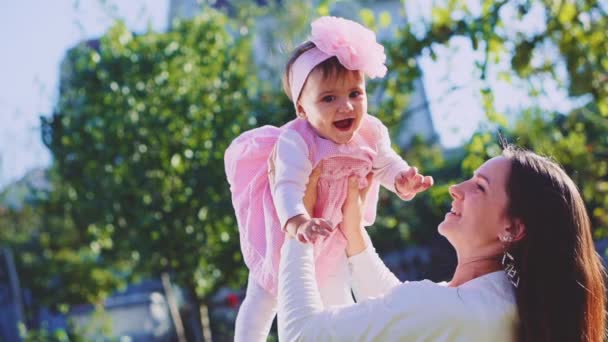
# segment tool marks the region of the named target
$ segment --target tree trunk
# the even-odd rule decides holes
[[[203,337],[205,342],[212,342],[212,336],[209,316],[208,307],[205,302],[201,301],[199,307],[201,320],[201,324],[203,332]]]
[[[15,319],[15,323],[22,326],[25,331],[23,332],[27,333],[27,327],[24,314],[23,305],[23,301],[21,293],[21,288],[16,267],[14,262],[12,250],[8,247],[0,247],[0,261],[4,260],[5,265],[0,265],[0,272],[5,268],[8,275],[8,280],[9,292],[12,296],[12,300],[9,299],[9,303],[11,303],[14,311]],[[13,326],[4,336],[11,336],[11,338],[19,338],[18,326]],[[10,315],[9,320],[10,322]]]
[[[192,319],[189,324],[190,330],[188,336],[193,342],[212,342],[213,340],[207,301],[208,299],[199,297],[197,294],[195,285],[189,282],[186,286],[190,304],[192,304],[189,316]]]
[[[171,284],[170,277],[168,273],[164,272],[161,276],[163,287],[166,295],[170,310],[170,312],[174,325],[177,337],[179,342],[187,342],[184,331],[184,327],[182,322],[177,303]]]

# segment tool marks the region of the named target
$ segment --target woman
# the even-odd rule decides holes
[[[361,205],[366,193],[358,194],[354,181],[344,207],[345,219],[341,228],[348,241],[347,250],[357,304],[326,310],[321,304],[315,282],[312,248],[291,238],[286,240],[282,250],[279,278],[279,338],[285,341],[370,341],[374,340],[443,341],[603,341],[605,325],[605,298],[604,269],[592,241],[590,222],[581,197],[574,183],[556,163],[528,151],[507,147],[501,156],[489,160],[478,169],[472,178],[450,188],[453,206],[439,226],[439,233],[448,239],[457,252],[458,264],[452,280],[446,283],[425,281],[401,283],[386,267],[375,252],[361,224]],[[314,201],[314,191],[309,191],[308,202]],[[308,190],[314,189],[314,176]]]

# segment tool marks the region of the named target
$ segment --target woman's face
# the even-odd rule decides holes
[[[472,178],[463,182],[450,187],[450,194],[453,199],[451,209],[439,225],[439,233],[448,239],[455,248],[459,256],[479,256],[496,252],[496,248],[502,248],[499,236],[504,233],[510,223],[506,212],[508,201],[506,188],[512,162],[500,155],[487,161],[475,171]]]

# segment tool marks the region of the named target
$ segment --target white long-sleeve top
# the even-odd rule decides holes
[[[407,170],[409,166],[392,148],[388,130],[378,118],[365,114],[361,127],[354,137],[352,141],[346,144],[338,144],[317,135],[309,124],[305,120],[296,119],[287,124],[277,140],[275,153],[273,160],[275,168],[271,187],[276,210],[282,229],[290,218],[307,213],[302,201],[308,180],[313,168],[322,160],[330,160],[337,157],[337,161],[329,163],[327,168],[322,169],[321,180],[325,177],[327,173],[344,173],[345,161],[339,158],[348,157],[359,160],[359,165],[352,172],[363,177],[372,169],[374,173],[374,177],[386,188],[401,197],[395,188],[395,178],[399,172]],[[366,213],[366,219],[375,217],[375,211],[377,198],[370,198]],[[336,182],[332,185],[343,188],[331,190],[341,192],[345,198],[347,171],[342,182]],[[369,163],[370,169],[365,171],[360,166]],[[377,197],[377,189],[373,190],[369,193]],[[343,202],[339,202],[334,209],[341,208]],[[318,196],[323,196],[325,192],[321,191]],[[323,217],[328,220],[332,217]]]
[[[517,321],[516,305],[513,288],[502,271],[490,273],[472,280],[456,288],[447,287],[445,283],[435,283],[428,280],[401,283],[386,267],[372,247],[349,259],[352,274],[353,290],[358,303],[329,309],[323,308],[314,276],[313,248],[308,244],[303,244],[293,239],[286,239],[283,246],[279,273],[278,316],[279,340],[284,341],[478,341],[514,341]]]

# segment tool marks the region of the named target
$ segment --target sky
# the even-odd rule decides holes
[[[0,61],[0,189],[24,176],[29,169],[49,166],[52,158],[41,140],[39,118],[51,114],[58,97],[59,65],[67,50],[80,41],[103,35],[117,17],[122,18],[130,29],[136,32],[145,32],[149,26],[156,31],[164,31],[167,26],[169,0],[52,0],[27,0],[11,1],[0,1],[0,40],[3,44]],[[476,80],[475,60],[482,57],[475,53],[464,39],[452,42],[452,48],[436,48],[438,58],[434,62],[427,54],[419,59],[423,73],[423,81],[430,103],[433,121],[442,145],[446,147],[455,147],[465,142],[485,118],[480,105],[479,90],[483,85]],[[513,108],[514,99],[525,99],[526,95],[515,85],[508,85],[494,80],[492,85],[499,110],[507,111]],[[430,19],[430,2],[426,0],[411,0],[406,2],[410,21],[417,22],[416,17]],[[568,106],[559,100],[567,97],[556,90],[543,100],[547,106],[561,108]],[[537,24],[543,20],[533,20],[524,24],[531,32],[541,29]],[[475,0],[471,0],[471,8],[475,11]],[[516,101],[519,107],[526,101]]]

